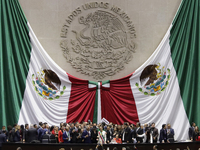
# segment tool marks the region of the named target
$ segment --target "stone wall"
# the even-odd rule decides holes
[[[126,76],[134,71],[147,60],[154,51],[164,36],[180,4],[181,0],[97,0],[93,1],[83,0],[19,0],[19,1],[26,16],[39,40],[44,48],[54,61],[63,69],[70,74],[78,78],[96,81],[101,81],[120,78]]]

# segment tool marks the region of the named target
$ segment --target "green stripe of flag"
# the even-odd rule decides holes
[[[29,65],[31,48],[29,36],[29,32],[26,19],[20,6],[18,0],[1,0],[0,5],[0,21],[1,19],[0,26],[0,93],[1,91],[0,97],[1,101],[0,110],[0,126],[5,125],[13,125],[13,123],[17,123],[18,121],[19,114],[26,84],[26,79],[29,69]]]
[[[96,91],[95,100],[95,104],[93,118],[93,122],[96,123],[97,123],[98,116],[99,115],[97,114],[102,112],[98,112],[98,82],[90,81],[89,80],[89,84],[97,85],[96,86]],[[105,80],[107,81],[103,81],[102,84],[102,85],[106,84],[110,82],[110,80]]]
[[[184,105],[188,118],[190,122],[196,122],[198,125],[200,122],[199,112],[200,108],[200,91],[199,93],[200,87],[200,21],[200,0],[183,0],[181,5],[173,22],[173,25],[171,30],[170,43],[173,62],[177,74],[180,90]]]
[[[90,81],[89,80],[89,84],[91,84],[96,85],[96,89],[95,102],[94,112],[93,117],[93,122],[96,123],[97,123],[98,111],[98,82]]]

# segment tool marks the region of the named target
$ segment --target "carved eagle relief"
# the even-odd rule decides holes
[[[102,48],[105,50],[111,50],[111,48],[116,49],[122,48],[127,46],[127,35],[125,31],[125,28],[121,21],[117,18],[109,15],[113,15],[107,12],[101,11],[97,11],[100,12],[99,15],[105,13],[103,14],[108,16],[106,17],[99,16],[94,19],[95,13],[94,13],[93,17],[90,22],[86,22],[88,23],[84,25],[87,26],[79,32],[81,33],[79,33],[76,31],[71,31],[74,32],[76,34],[76,38],[82,46],[91,47],[98,48],[96,47]],[[90,35],[92,36],[86,36],[85,32],[90,32]],[[89,16],[90,16],[91,19],[91,13]]]

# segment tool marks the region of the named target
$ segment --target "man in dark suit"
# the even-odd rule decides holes
[[[50,131],[49,126],[46,122],[43,127],[43,131],[41,136],[42,138],[44,134],[50,134]]]
[[[71,143],[76,143],[76,140],[77,132],[74,126],[72,125],[71,129],[70,130]]]
[[[170,143],[173,143],[174,141],[174,129],[172,129],[170,124],[168,122],[167,127],[167,137]]]
[[[97,143],[97,139],[98,133],[96,126],[93,126],[92,130],[91,131],[91,142],[93,143]],[[78,134],[77,135],[78,137]]]
[[[42,137],[43,131],[45,125],[42,123],[40,123],[40,126],[38,130],[37,129],[38,135],[38,140],[41,141],[42,141]]]
[[[136,134],[136,137],[137,143],[143,143],[143,137],[139,137],[138,135],[142,135],[143,133],[143,129],[141,129],[139,121],[136,125],[136,130],[135,128],[136,132],[135,130]]]
[[[13,126],[11,133],[10,142],[14,142],[15,134],[15,130],[17,126],[16,122]]]
[[[151,126],[150,130],[151,136],[152,134],[153,143],[157,143],[158,137],[158,130],[155,126],[155,125],[154,121]]]
[[[27,142],[29,142],[29,143],[34,140],[37,140],[37,135],[38,133],[36,127],[35,129],[31,123],[30,127],[27,132]]]
[[[29,125],[27,124],[25,124],[25,128],[24,137],[23,141],[27,142],[28,140],[28,136],[27,135],[29,127]]]
[[[132,141],[130,142],[135,144],[137,142],[136,139],[136,129],[135,125],[132,124],[130,127],[131,129],[131,135]]]
[[[193,122],[192,121],[192,125],[193,126],[189,127],[189,138],[191,141],[195,141],[195,128],[196,124]]]
[[[5,126],[2,126],[2,130],[0,130],[0,134],[3,133],[5,133],[6,137],[7,140],[8,138],[8,131],[7,131]]]
[[[107,128],[106,133],[107,138],[106,136],[106,140],[108,141],[106,141],[108,145],[111,141],[112,139],[112,133],[111,128],[108,124]]]
[[[167,135],[166,124],[164,124],[163,123],[162,128],[160,131],[160,138],[159,139],[160,143],[169,143],[168,138],[167,140]]]
[[[91,134],[89,125],[86,126],[86,130],[84,130],[82,134],[82,138],[84,139],[84,143],[91,143]]]
[[[71,141],[71,139],[69,127],[66,127],[66,131],[64,132],[63,133],[63,137],[64,143],[70,143]]]
[[[132,141],[131,138],[131,129],[129,127],[127,122],[126,122],[122,125],[124,125],[124,130],[122,132],[122,142],[125,143],[130,143]]]
[[[2,144],[2,143],[6,143],[6,137],[5,133],[7,132],[3,131],[2,131],[0,135],[0,150],[1,150]]]
[[[146,137],[146,141],[143,142],[147,143],[150,143],[150,129],[148,124],[146,123],[145,122],[144,126]]]

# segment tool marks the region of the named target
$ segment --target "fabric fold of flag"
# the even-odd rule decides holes
[[[81,80],[76,78],[69,75],[69,79],[72,83],[71,94],[70,93],[69,105],[68,109],[67,120],[65,120],[69,123],[74,122],[79,122],[86,121],[90,120],[93,121],[94,110],[96,91],[96,87],[90,88],[88,86],[88,81],[86,80]]]
[[[110,81],[109,84],[110,84],[109,87],[106,87],[102,86],[101,89],[101,108],[102,118],[105,118],[110,122],[118,124],[123,124],[124,122],[128,122],[136,124],[138,122],[139,122],[137,111],[133,95],[131,89],[129,81],[130,76],[128,76],[121,79],[115,80]]]
[[[5,125],[5,126],[16,123],[22,124],[29,123],[47,122],[51,125],[59,125],[60,122],[80,122],[89,120],[99,123],[103,118],[109,122],[120,124],[125,122],[134,123],[139,122],[143,124],[155,122],[157,128],[160,129],[163,124],[170,123],[175,132],[175,139],[180,141],[188,139],[188,130],[190,123],[194,121],[199,125],[200,119],[198,115],[200,106],[199,81],[200,68],[199,37],[199,0],[183,0],[174,19],[162,41],[154,52],[147,61],[131,74],[121,79],[99,82],[95,82],[79,79],[70,75],[60,68],[50,57],[42,47],[26,19],[20,6],[18,0],[2,0],[0,4],[0,15],[1,19],[0,28],[0,82],[0,96],[1,100],[0,111],[0,126]]]
[[[175,135],[175,140],[186,140],[188,137],[188,130],[190,126],[188,118],[185,110],[180,92],[178,81],[171,57],[171,51],[169,43],[170,32],[171,26],[160,44],[156,50],[148,60],[139,68],[134,72],[130,78],[130,82],[133,94],[135,99],[139,120],[142,124],[156,122],[156,127],[161,129],[162,124],[170,123],[174,129],[176,134]],[[149,84],[149,80],[153,82]],[[145,76],[146,72],[148,76]]]
[[[26,85],[26,78],[28,74],[31,48],[30,40],[29,35],[29,29],[27,25],[27,21],[25,17],[18,1],[16,0],[1,0],[0,5],[0,52],[0,97],[1,101],[0,106],[0,127],[4,125],[12,125],[18,121],[20,108],[22,103],[24,92]]]
[[[178,11],[176,16],[172,23],[171,34],[170,39],[171,55],[174,67],[176,71],[177,76],[181,94],[183,102],[187,115],[189,119],[190,123],[195,122],[199,127],[200,123],[199,111],[200,109],[200,92],[198,91],[200,88],[200,58],[200,35],[199,28],[200,24],[199,20],[200,16],[200,1],[198,0],[188,1],[190,0],[183,0]]]

